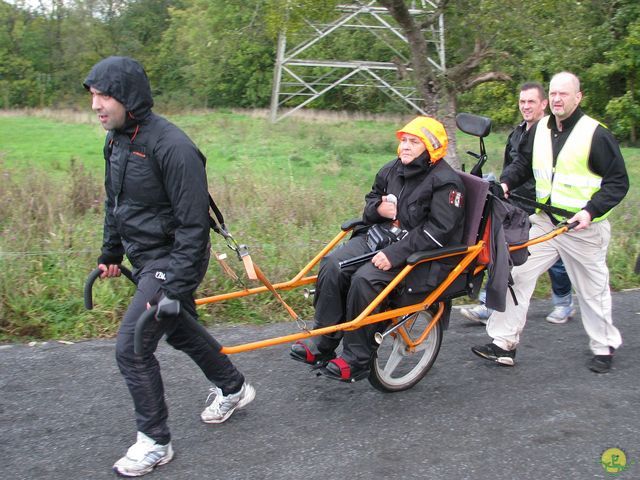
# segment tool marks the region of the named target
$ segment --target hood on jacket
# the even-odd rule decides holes
[[[153,101],[149,81],[143,67],[136,61],[128,57],[111,56],[95,64],[84,81],[83,86],[88,90],[92,87],[114,98],[124,106],[127,112],[125,128],[133,123],[137,123],[149,115],[153,106]]]
[[[423,143],[430,156],[432,162],[434,163],[440,160],[446,155],[448,143],[448,138],[444,126],[438,121],[430,117],[422,116],[418,116],[402,128],[395,133],[399,140],[403,133],[410,134],[418,137]]]

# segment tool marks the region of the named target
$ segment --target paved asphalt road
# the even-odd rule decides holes
[[[514,368],[499,367],[474,356],[469,347],[488,341],[483,327],[470,324],[455,311],[436,363],[425,379],[410,391],[394,394],[381,394],[365,381],[350,385],[312,376],[304,365],[288,360],[286,345],[232,356],[258,391],[256,401],[221,426],[204,425],[198,420],[209,386],[188,358],[163,343],[158,354],[163,367],[176,459],[145,478],[162,479],[290,479],[294,480],[371,479],[640,479],[640,389],[638,385],[640,358],[640,291],[614,293],[614,317],[626,343],[617,352],[614,369],[608,375],[595,375],[585,367],[589,354],[586,335],[578,319],[564,325],[551,325],[543,320],[551,305],[548,301],[534,301]],[[0,479],[114,479],[110,467],[136,437],[131,402],[114,362],[114,340],[96,340],[72,344],[5,345],[0,347]],[[228,345],[294,332],[294,324],[216,328],[211,332]],[[626,455],[627,470],[611,476],[599,463],[604,451],[619,447]]]

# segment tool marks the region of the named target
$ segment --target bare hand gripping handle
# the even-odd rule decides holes
[[[95,281],[102,273],[102,269],[96,268],[89,274],[85,282],[84,291],[84,304],[86,309],[90,310],[93,308],[92,293],[92,288]],[[121,273],[126,277],[133,283],[136,283],[130,270],[123,266],[119,266]]]

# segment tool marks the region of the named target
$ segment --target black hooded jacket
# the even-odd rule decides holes
[[[209,242],[209,210],[205,158],[192,141],[179,128],[151,111],[153,104],[149,82],[141,65],[128,57],[110,57],[95,65],[83,83],[86,89],[93,88],[112,97],[125,106],[127,114],[124,128],[109,132],[104,149],[106,162],[105,183],[106,194],[103,245],[99,262],[107,264],[120,263],[125,252],[135,269],[164,258],[166,267],[163,291],[170,298],[183,300],[192,296],[207,269]]]
[[[408,231],[408,235],[401,240],[388,246],[382,250],[393,267],[403,267],[407,258],[414,252],[431,250],[457,244],[462,241],[464,222],[464,185],[461,179],[449,164],[442,160],[432,164],[426,152],[407,165],[403,165],[399,158],[383,166],[376,176],[372,189],[366,196],[363,220],[369,224],[390,222],[388,218],[381,217],[377,211],[384,195],[393,194],[397,199],[397,217],[400,227]],[[407,288],[414,292],[429,290],[442,281],[449,270],[445,262],[430,262],[418,266],[406,279]]]

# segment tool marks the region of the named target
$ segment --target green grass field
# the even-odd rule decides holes
[[[105,133],[89,112],[0,113],[0,262],[3,274],[0,278],[0,341],[21,338],[56,338],[73,339],[113,335],[132,289],[124,279],[98,283],[94,293],[96,308],[89,313],[82,308],[82,286],[87,273],[94,268],[101,242],[103,159],[101,153]],[[335,234],[343,221],[360,215],[364,197],[378,168],[394,157],[397,142],[394,133],[401,121],[355,121],[287,119],[274,125],[263,118],[242,113],[208,111],[176,115],[168,117],[189,134],[208,158],[209,187],[237,240],[250,246],[254,259],[272,280],[290,279]],[[614,232],[609,253],[612,289],[637,288],[640,280],[632,271],[639,251],[637,209],[640,204],[635,186],[640,175],[640,149],[623,149],[633,188],[611,217]],[[259,322],[287,319],[286,313],[271,296],[260,296],[201,309],[205,321],[228,322]],[[213,262],[197,296],[216,294],[236,287]],[[507,132],[493,132],[486,140],[490,160],[484,172],[500,170]],[[473,160],[463,152],[478,149],[478,139],[458,134],[458,151],[462,162],[470,166]],[[301,315],[311,317],[312,308],[299,292],[288,292],[284,296]],[[548,295],[547,281],[542,279],[535,294]],[[216,250],[227,250],[222,239],[212,237]],[[241,266],[231,264],[239,273]]]

